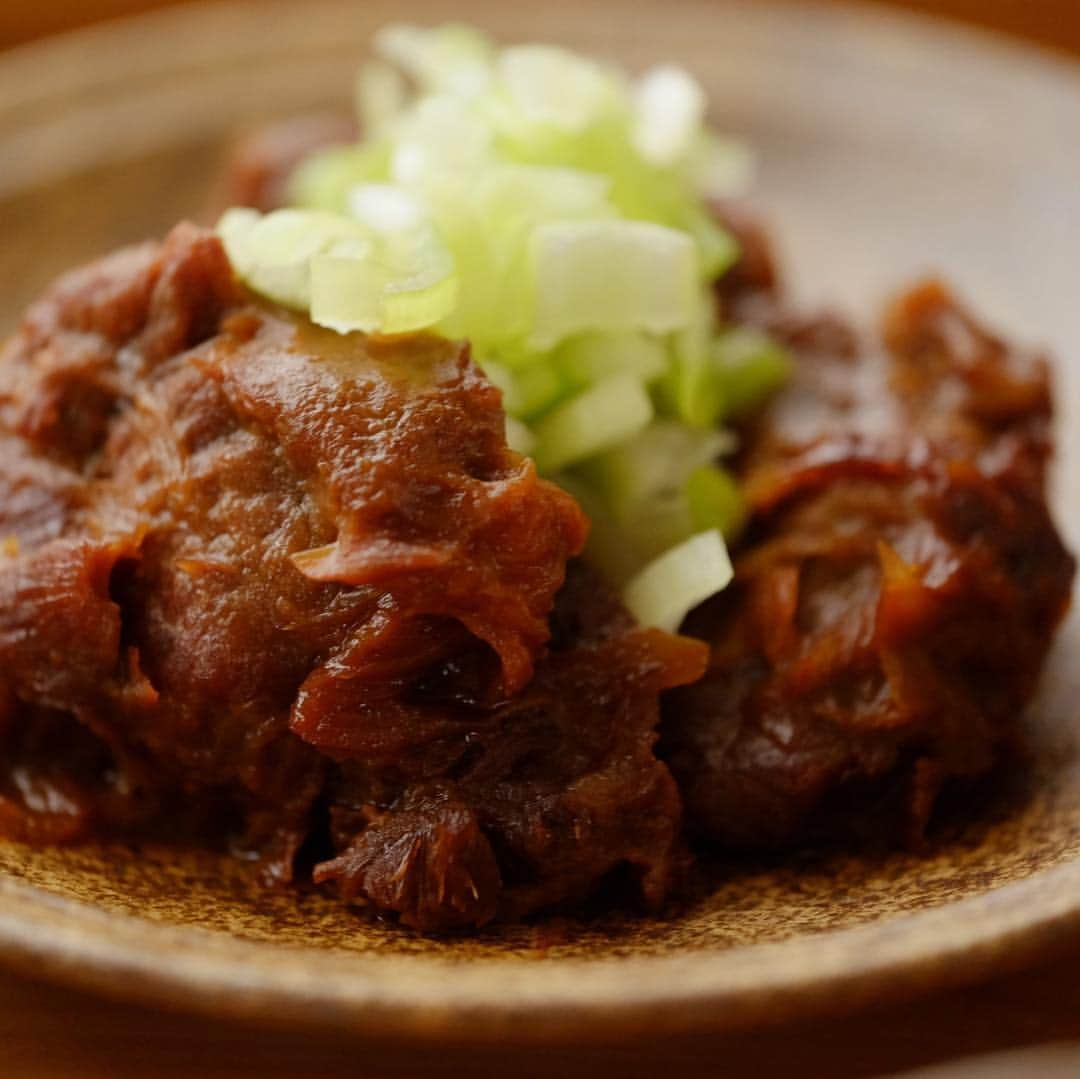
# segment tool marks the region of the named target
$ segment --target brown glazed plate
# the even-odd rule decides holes
[[[668,58],[691,67],[707,85],[719,125],[750,140],[761,152],[760,204],[773,224],[798,297],[870,317],[890,290],[929,270],[943,271],[990,320],[1021,340],[1045,344],[1059,357],[1060,447],[1056,508],[1074,550],[1080,543],[1080,72],[1063,61],[981,35],[872,9],[727,3],[548,0],[542,4],[371,0],[353,5],[305,2],[198,5],[96,29],[0,57],[0,330],[6,332],[35,292],[58,271],[126,242],[153,235],[205,207],[225,142],[240,125],[346,99],[356,61],[372,28],[391,19],[473,19],[506,38],[556,40],[636,65]],[[131,999],[290,1023],[340,1026],[382,1038],[523,1041],[644,1036],[760,1023],[959,982],[1022,961],[1080,928],[1080,611],[1063,628],[1029,720],[1034,757],[1025,773],[987,804],[944,825],[927,856],[833,854],[721,865],[699,897],[660,920],[553,921],[438,941],[359,918],[317,894],[261,894],[241,864],[156,850],[36,850],[0,843],[0,959],[13,966]]]

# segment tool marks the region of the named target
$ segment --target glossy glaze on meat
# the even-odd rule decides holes
[[[416,925],[431,921],[426,912],[437,884],[439,902],[459,912],[463,925],[485,921],[497,911],[510,917],[588,897],[596,882],[620,867],[629,867],[646,904],[654,909],[666,897],[681,868],[681,804],[673,779],[653,755],[660,691],[701,677],[707,653],[698,643],[637,627],[602,581],[576,562],[553,615],[554,639],[533,680],[518,696],[489,711],[461,717],[467,733],[417,745],[388,768],[374,769],[359,763],[343,766],[335,783],[332,816],[341,856],[316,870],[316,880],[338,880],[345,895],[374,894],[377,904],[403,912]],[[396,812],[372,813],[366,802],[373,787]],[[442,873],[441,866],[457,861],[456,872]]]
[[[792,316],[763,230],[727,211],[743,255],[715,289],[726,322],[764,327],[788,344],[797,360],[793,382],[745,426],[738,468],[752,511],[731,590],[693,614],[685,628],[708,644],[638,628],[603,582],[578,559],[587,527],[577,507],[505,446],[500,398],[459,345],[433,338],[345,339],[254,301],[236,286],[217,240],[191,227],[68,276],[33,307],[0,358],[0,834],[36,844],[146,835],[221,846],[257,860],[268,883],[307,873],[343,898],[424,930],[459,929],[581,903],[613,877],[655,909],[673,889],[685,864],[684,829],[722,851],[865,833],[918,843],[943,784],[984,773],[1008,752],[1070,591],[1073,567],[1044,506],[1051,409],[1046,367],[985,332],[939,284],[918,287],[889,309],[879,343],[863,341],[837,318]],[[305,155],[349,136],[342,121],[305,118],[246,139],[229,168],[227,201],[274,209]],[[661,698],[665,703],[661,757],[654,753]]]
[[[301,845],[345,895],[428,930],[472,924],[581,899],[611,871],[629,865],[649,902],[663,898],[678,858],[679,801],[669,774],[652,753],[660,690],[698,677],[705,661],[702,646],[636,629],[598,584],[582,588],[549,649],[551,608],[588,527],[577,505],[506,447],[500,397],[458,344],[427,336],[390,340],[336,335],[254,302],[237,288],[217,238],[183,225],[166,240],[122,253],[62,279],[33,307],[0,358],[0,662],[0,830],[21,840],[56,841],[145,831],[211,837],[260,858],[268,880],[289,879]]]
[[[942,285],[930,282],[897,299],[885,316],[880,342],[864,342],[834,317],[803,320],[786,315],[764,237],[756,230],[742,233],[747,260],[717,291],[727,318],[766,326],[789,344],[796,359],[793,381],[747,431],[741,468],[753,519],[738,555],[735,586],[691,619],[688,629],[712,644],[710,671],[700,683],[672,695],[665,708],[663,749],[684,794],[688,827],[722,847],[754,848],[870,830],[918,844],[941,786],[951,778],[983,775],[1009,750],[1056,628],[1069,603],[1074,566],[1046,510],[1045,471],[1050,452],[1051,401],[1045,362],[1011,349],[971,318]]]

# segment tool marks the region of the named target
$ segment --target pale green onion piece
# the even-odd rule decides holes
[[[430,274],[421,273],[412,278],[391,281],[383,294],[379,332],[386,334],[402,334],[433,327],[445,318],[457,305],[459,285],[457,277],[451,270],[440,271],[433,269]]]
[[[494,50],[490,41],[475,29],[461,24],[448,24],[434,28],[423,28],[397,23],[383,28],[374,36],[375,51],[384,59],[397,66],[428,92],[446,91],[464,97],[471,97],[483,92],[491,82]]]
[[[614,520],[601,493],[579,475],[565,472],[552,476],[553,481],[574,497],[589,520],[590,526],[585,558],[615,586],[620,587],[640,569],[641,562],[632,537],[628,536],[624,527]]]
[[[285,209],[264,216],[253,210],[234,209],[226,212],[219,223],[218,231],[234,269],[251,289],[284,306],[305,309],[311,305],[311,259],[343,242],[351,243],[356,251],[367,252],[372,247],[370,235],[361,225],[341,216],[322,212]]]
[[[546,45],[525,45],[503,49],[497,61],[497,77],[524,121],[549,125],[569,132],[580,133],[593,124],[604,111],[618,101],[620,88],[616,76],[599,64],[566,50]]]
[[[390,178],[401,184],[422,184],[427,178],[450,174],[470,173],[492,162],[493,134],[465,103],[448,95],[423,98],[397,125],[389,165]]]
[[[719,456],[733,449],[732,436],[726,432],[714,430],[698,430],[670,420],[658,420],[631,440],[591,460],[586,467],[588,475],[598,489],[603,490],[614,513],[624,521],[639,515],[640,506],[650,507],[667,497],[680,495],[684,489],[688,475],[698,467],[713,463]]]
[[[733,568],[721,533],[714,529],[696,535],[660,555],[633,578],[623,591],[623,600],[629,610],[641,624],[676,633],[687,614],[705,600],[726,588],[733,578]]]
[[[377,59],[358,76],[357,100],[365,141],[315,154],[293,172],[289,198],[319,214],[263,217],[249,210],[225,216],[220,227],[233,267],[249,287],[340,332],[406,333],[422,329],[468,339],[492,381],[502,389],[509,444],[578,496],[594,525],[587,554],[620,586],[629,580],[645,619],[674,627],[688,608],[723,585],[720,533],[734,536],[746,515],[738,490],[718,460],[733,449],[733,436],[716,428],[726,417],[756,408],[787,374],[785,353],[761,333],[717,327],[712,283],[738,258],[738,246],[706,200],[736,194],[751,174],[750,155],[706,129],[704,94],[690,75],[674,67],[654,69],[634,86],[620,71],[557,48],[529,45],[503,50],[469,27],[396,27],[377,35]]]
[[[735,480],[727,470],[708,463],[693,470],[686,482],[686,494],[692,526],[696,532],[713,528],[719,529],[726,539],[733,539],[741,530],[747,515],[746,505]]]
[[[382,315],[381,301],[386,284],[385,271],[372,260],[340,255],[322,255],[313,260],[311,266],[311,318],[317,324],[345,334],[354,331],[375,332],[380,328]]]
[[[535,448],[536,440],[534,435],[526,424],[508,415],[505,420],[506,441],[510,449],[524,456],[530,456]]]
[[[587,459],[633,437],[648,425],[653,415],[652,403],[641,381],[629,375],[616,375],[579,394],[544,417],[534,427],[537,443],[534,455],[541,472],[552,473]]]
[[[556,361],[567,378],[579,385],[592,384],[612,375],[623,372],[631,374],[648,384],[662,377],[668,369],[669,359],[665,343],[657,338],[639,333],[590,333],[570,339],[557,350]]]
[[[503,407],[506,412],[510,411],[507,407],[506,398],[512,387],[513,383],[512,372],[501,364],[489,359],[482,359],[473,355],[479,364],[487,377],[501,392],[503,399]]]
[[[749,328],[736,328],[725,332],[716,339],[713,346],[713,360],[723,387],[725,411],[730,415],[738,415],[753,410],[781,386],[790,374],[791,362],[785,349],[766,334]]]
[[[672,365],[667,388],[669,405],[677,417],[693,427],[712,428],[724,413],[724,387],[717,371],[712,352],[714,304],[710,292],[697,292],[695,314],[686,327],[672,338]]]
[[[387,176],[389,168],[389,144],[380,140],[353,146],[333,147],[317,153],[303,161],[292,174],[288,183],[288,199],[290,203],[307,209],[344,212],[349,191],[358,184],[382,179]]]
[[[263,216],[254,211],[236,210],[225,213],[218,228],[234,269],[251,289],[283,305],[309,310],[312,321],[344,333],[356,330],[394,334],[427,328],[442,320],[457,305],[457,283],[452,260],[433,232],[423,225],[381,233],[359,221],[339,215],[307,210],[282,210]],[[394,193],[384,190],[377,192],[386,200]]]
[[[511,163],[505,163],[492,166],[466,194],[470,198],[479,199],[489,222],[496,228],[517,222],[532,223],[615,218],[616,214],[609,201],[611,179],[603,175],[575,168],[549,167]]]
[[[720,226],[711,213],[698,207],[690,207],[685,211],[678,224],[693,236],[700,250],[701,273],[704,281],[711,283],[733,266],[740,256],[740,247],[730,231]]]
[[[635,148],[647,160],[661,166],[673,165],[687,156],[698,138],[704,119],[706,108],[705,92],[695,78],[681,67],[666,65],[651,69],[641,78],[634,95],[635,118],[632,136]]]
[[[685,233],[650,223],[631,221],[590,221],[540,225],[533,234],[533,259],[536,296],[531,342],[538,348],[550,348],[567,337],[587,331],[645,331],[658,335],[684,328],[694,316],[698,287],[698,255],[692,239]]]
[[[216,230],[222,241],[228,255],[235,268],[239,271],[238,261],[248,262],[250,258],[247,241],[252,231],[262,218],[262,214],[257,210],[245,207],[235,207],[226,210],[218,222]]]
[[[362,184],[353,188],[348,194],[348,208],[352,217],[380,235],[390,235],[414,232],[429,223],[426,207],[417,196],[400,186],[389,184]]]
[[[468,338],[479,356],[489,355],[494,344],[505,338],[511,314],[501,302],[501,290],[508,287],[523,288],[520,281],[508,282],[496,259],[497,243],[476,193],[477,186],[469,172],[469,179],[451,175],[427,178],[418,189],[427,205],[441,240],[452,254],[459,279],[458,306],[438,329],[447,336]]]
[[[374,260],[332,253],[314,257],[311,268],[311,317],[314,322],[342,333],[358,331],[391,335],[411,332],[430,327],[440,321],[456,305],[457,279],[444,267],[433,268],[430,274],[419,273],[411,277],[393,278],[386,267]]]
[[[670,420],[660,420],[619,447],[598,456],[580,466],[580,471],[595,491],[602,493],[606,512],[618,526],[629,548],[621,564],[631,561],[634,569],[698,532],[728,523],[719,516],[726,507],[718,503],[715,490],[704,477],[714,470],[713,460],[734,448],[734,437],[726,432],[696,430]]]
[[[536,226],[544,221],[588,220],[614,217],[614,211],[607,200],[608,179],[575,169],[544,169],[526,165],[500,164],[463,174],[429,176],[417,188],[428,205],[441,236],[454,255],[461,282],[461,306],[442,330],[452,336],[470,337],[481,356],[498,350],[500,360],[508,366],[533,363],[537,350],[524,347],[533,320],[533,269],[530,257],[530,239]]]
[[[495,361],[482,361],[481,365],[490,379],[499,387],[503,395],[503,407],[510,416],[521,419],[530,419],[548,409],[566,395],[568,383],[557,368],[548,363],[539,362],[516,369],[507,368]]]

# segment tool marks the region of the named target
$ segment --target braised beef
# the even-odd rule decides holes
[[[654,909],[665,898],[681,867],[679,795],[669,772],[652,755],[660,691],[701,677],[707,652],[698,643],[637,627],[603,582],[580,563],[574,563],[554,613],[552,647],[523,693],[488,712],[474,711],[461,715],[463,730],[405,752],[387,769],[347,763],[336,778],[333,811],[345,837],[355,836],[337,859],[317,869],[316,880],[336,880],[347,897],[393,887],[377,900],[413,924],[431,923],[430,907],[437,899],[445,908],[440,921],[470,924],[498,911],[510,917],[586,899],[601,877],[628,866],[640,881],[642,899]],[[371,813],[364,793],[375,787],[392,811]],[[364,817],[366,828],[356,831],[356,818]]]
[[[871,829],[918,843],[943,782],[986,773],[1016,742],[1019,718],[1032,693],[1055,629],[1068,606],[1074,569],[1045,506],[1045,471],[1050,452],[1051,395],[1045,361],[1010,348],[970,317],[942,285],[930,282],[901,297],[885,316],[882,345],[865,341],[834,317],[799,319],[786,311],[761,237],[747,233],[753,263],[723,285],[720,299],[728,311],[765,327],[788,343],[796,360],[793,380],[748,430],[740,468],[753,519],[738,552],[735,586],[693,616],[686,629],[711,643],[710,671],[700,683],[672,694],[665,704],[663,748],[685,799],[688,826],[699,835],[730,848],[771,846]]]
[[[684,868],[682,801],[687,831],[720,848],[774,846],[865,831],[918,844],[942,785],[985,773],[1017,743],[1020,717],[1069,598],[1074,569],[1045,506],[1052,401],[1045,362],[1007,347],[934,282],[913,290],[889,308],[879,342],[868,342],[837,317],[792,314],[764,230],[734,207],[722,208],[743,255],[715,288],[725,322],[764,328],[788,345],[797,362],[791,384],[745,424],[737,469],[751,510],[731,589],[690,615],[682,639],[638,627],[603,581],[579,559],[587,526],[577,505],[506,448],[500,397],[459,345],[432,337],[340,337],[257,301],[236,285],[217,239],[190,226],[61,279],[31,310],[0,360],[0,835],[35,844],[142,835],[221,844],[259,860],[267,882],[285,882],[304,867],[342,898],[426,930],[459,929],[583,902],[607,878],[631,879],[646,906],[659,906]],[[252,135],[233,156],[226,200],[272,210],[308,152],[352,137],[340,120],[304,119]],[[662,697],[661,757],[653,753]]]
[[[145,830],[208,831],[261,859],[267,879],[288,879],[301,843],[336,854],[316,876],[339,881],[343,894],[426,929],[465,925],[579,899],[615,867],[633,865],[650,902],[663,898],[678,854],[679,800],[669,774],[652,753],[660,690],[694,679],[705,666],[701,645],[637,630],[598,585],[575,589],[575,615],[588,624],[549,643],[549,616],[570,560],[583,546],[587,524],[575,503],[506,447],[500,395],[469,359],[467,347],[430,336],[384,339],[337,335],[255,302],[238,288],[216,237],[182,226],[165,241],[122,253],[61,280],[30,311],[0,360],[0,739],[5,767],[0,785],[0,829],[14,837],[64,840]]]

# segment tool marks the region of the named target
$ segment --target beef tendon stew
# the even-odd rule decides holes
[[[918,848],[941,790],[1010,761],[1022,740],[1020,720],[1069,599],[1074,567],[1045,504],[1053,414],[1047,361],[1002,342],[937,282],[922,283],[890,304],[876,337],[791,307],[764,232],[743,210],[749,155],[705,126],[701,87],[670,65],[636,78],[551,46],[496,47],[466,27],[387,27],[361,79],[361,122],[321,116],[259,131],[237,147],[222,184],[229,206],[215,230],[182,223],[167,236],[75,270],[47,289],[0,352],[0,836],[31,845],[144,839],[203,846],[255,861],[267,887],[308,879],[349,903],[425,931],[460,930],[583,905],[603,887],[634,907],[657,911],[679,888],[694,857],[872,834]]]

